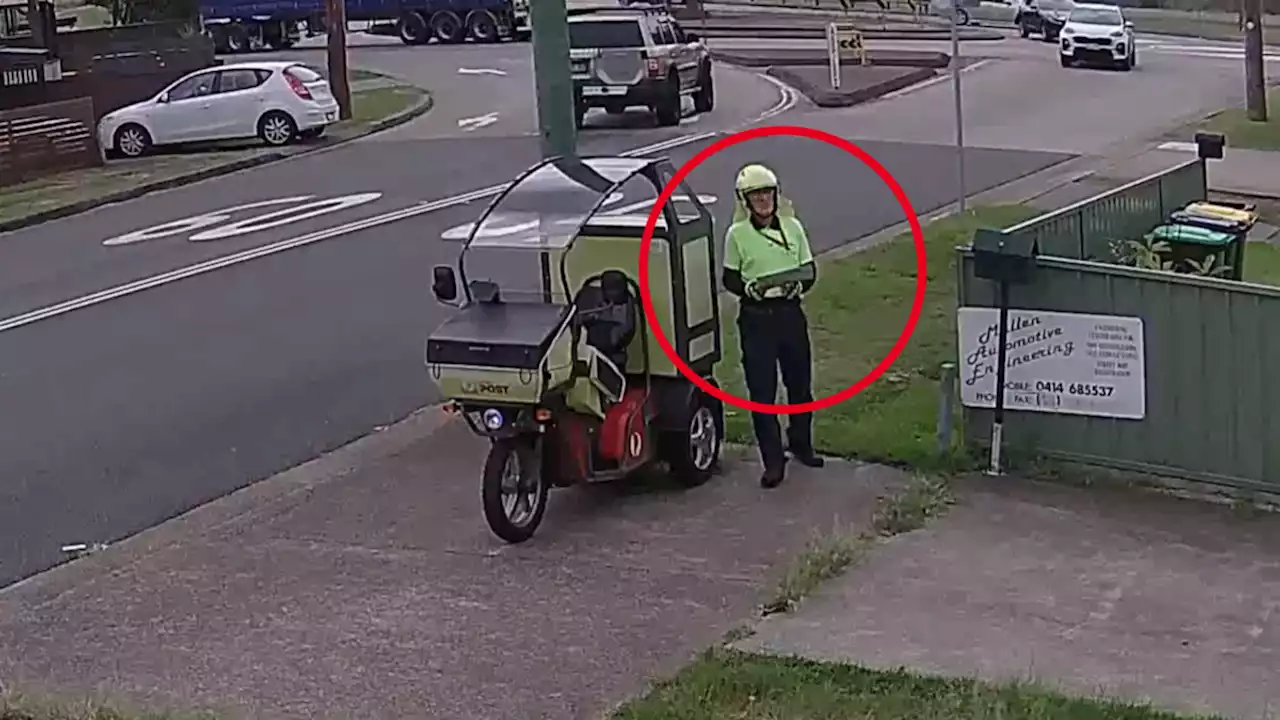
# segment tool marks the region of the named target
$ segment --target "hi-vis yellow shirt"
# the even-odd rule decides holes
[[[798,219],[789,215],[777,215],[782,232],[772,228],[757,229],[749,219],[737,220],[726,231],[724,267],[739,272],[744,282],[750,282],[764,276],[797,268],[814,261],[805,230]]]

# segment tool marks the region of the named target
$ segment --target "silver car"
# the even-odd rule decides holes
[[[957,20],[960,25],[1012,26],[1019,6],[1014,0],[955,0],[932,0],[929,10],[930,14],[949,18],[954,5],[958,5],[957,11]]]

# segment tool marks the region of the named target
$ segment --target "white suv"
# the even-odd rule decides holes
[[[1076,4],[1072,9],[1062,30],[1059,42],[1061,65],[1065,67],[1072,67],[1078,63],[1101,64],[1117,67],[1127,72],[1137,65],[1134,26],[1125,19],[1119,7],[1105,4]]]

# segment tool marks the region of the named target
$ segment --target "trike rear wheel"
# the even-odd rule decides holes
[[[687,487],[693,487],[705,483],[716,470],[723,444],[723,411],[718,401],[699,390],[694,390],[690,395],[683,416],[680,430],[666,430],[660,438],[661,459],[669,465],[672,474],[679,483]]]
[[[525,437],[497,439],[492,443],[484,465],[482,484],[482,501],[484,516],[493,533],[508,543],[521,543],[532,537],[543,519],[548,499],[548,487],[542,475],[537,439]]]

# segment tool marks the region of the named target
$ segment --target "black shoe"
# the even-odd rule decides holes
[[[762,488],[770,489],[778,487],[785,480],[785,467],[780,467],[775,469],[766,469],[760,479],[760,484]]]
[[[791,452],[791,456],[803,465],[812,468],[821,468],[825,466],[825,459],[811,450],[803,453]]]

